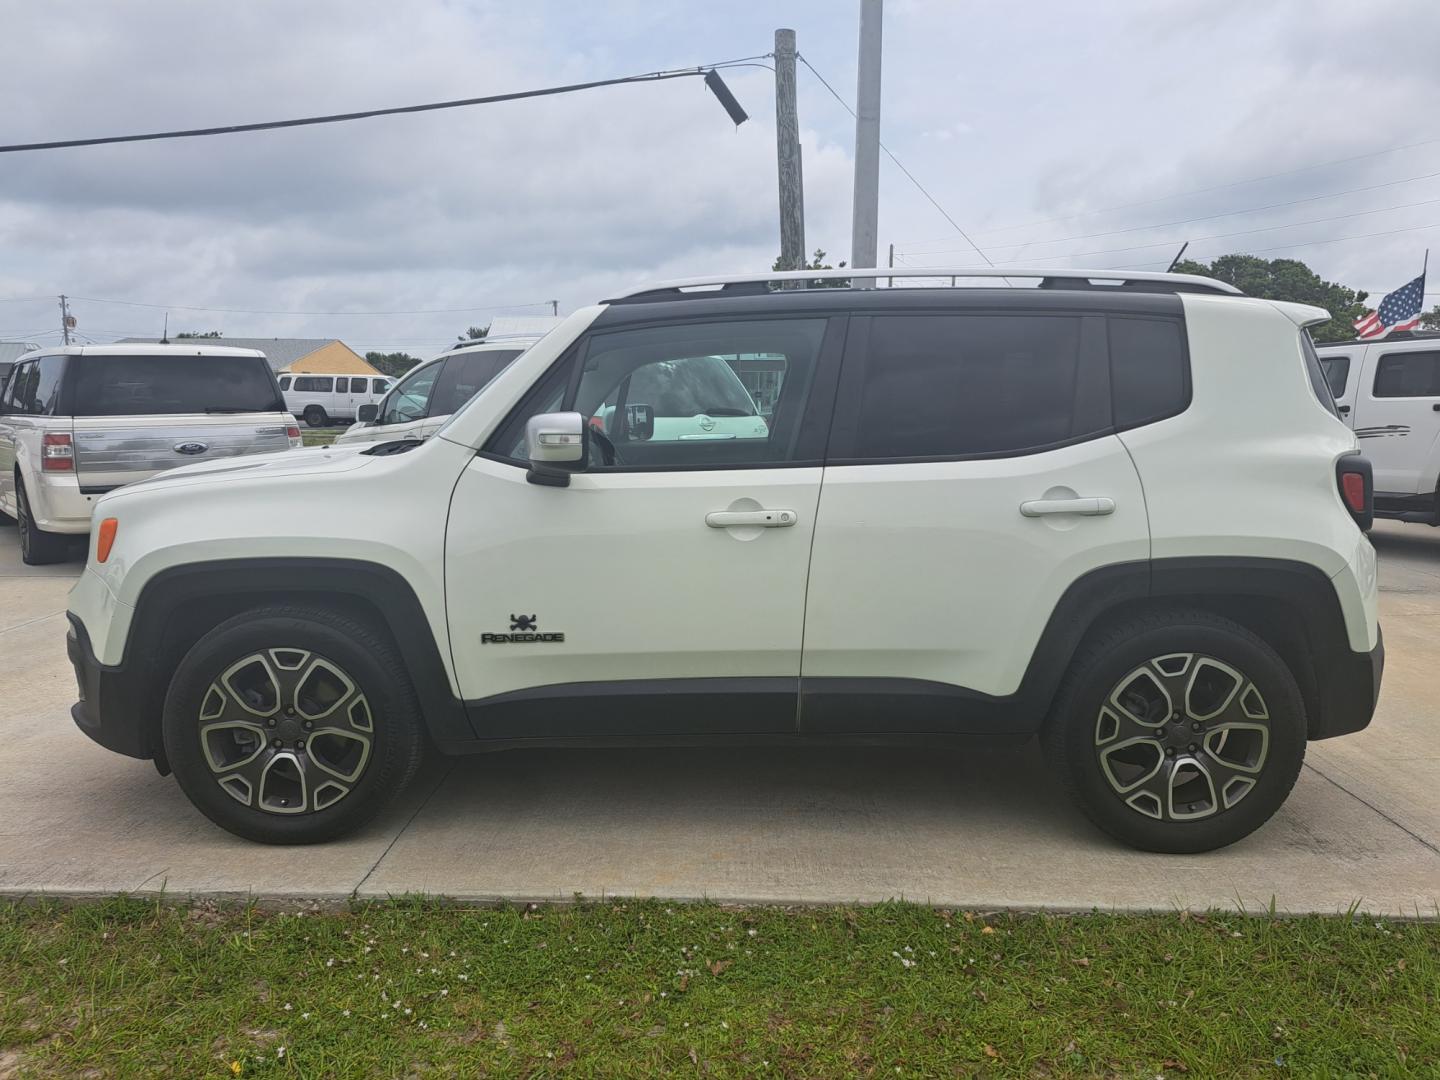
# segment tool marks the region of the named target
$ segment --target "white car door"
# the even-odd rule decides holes
[[[804,644],[801,726],[807,732],[891,732],[894,700],[907,701],[905,732],[1004,730],[1011,717],[984,707],[1017,692],[1048,621],[1067,590],[1091,570],[1149,558],[1148,522],[1139,478],[1111,420],[1105,316],[1042,312],[955,314],[901,313],[852,318],[828,454],[812,558]],[[1118,355],[1138,350],[1179,389],[1183,327],[1179,319],[1110,320],[1110,336]]]
[[[1432,491],[1435,484],[1434,458],[1440,433],[1440,349],[1405,349],[1382,342],[1368,345],[1366,360],[1356,391],[1352,424],[1362,452],[1372,463],[1376,493],[1413,494]]]
[[[619,306],[602,318],[527,396],[465,470],[452,497],[446,544],[447,608],[456,673],[478,734],[489,739],[557,735],[753,733],[794,732],[809,555],[821,478],[821,458],[844,319],[817,315],[751,319],[701,319],[632,328],[647,312]],[[784,377],[767,439],[697,441],[665,438],[655,429],[589,426],[590,466],[561,488],[528,482],[523,433],[529,416],[565,410],[590,419],[634,372],[689,356],[770,353]],[[657,403],[629,401],[614,416],[642,418]]]

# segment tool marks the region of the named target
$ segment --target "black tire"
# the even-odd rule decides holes
[[[274,605],[237,614],[203,636],[180,661],[167,692],[162,723],[165,752],[179,784],[195,806],[220,827],[246,839],[275,844],[318,843],[336,838],[359,828],[406,788],[421,763],[426,745],[420,708],[405,667],[387,634],[366,622],[324,608]],[[262,654],[269,659],[268,686],[275,688],[274,701],[249,698],[269,719],[254,719],[233,691],[218,689],[222,676],[239,662]],[[356,776],[348,780],[318,764],[328,756],[332,767],[368,737]],[[332,696],[328,713],[310,710],[316,726],[301,732],[301,702],[325,704],[325,693],[343,690],[336,668],[352,688]],[[244,678],[265,682],[264,662],[237,670],[225,686],[240,686]],[[215,728],[205,727],[211,742],[202,746],[202,724],[208,718]],[[299,666],[286,670],[278,665],[294,661]],[[368,715],[369,729],[356,720]],[[236,765],[225,757],[234,748]],[[316,660],[329,667],[311,668]]]
[[[1143,615],[1110,628],[1083,645],[1065,678],[1041,739],[1048,759],[1071,797],[1098,827],[1128,845],[1145,850],[1172,853],[1201,853],[1236,842],[1264,824],[1286,800],[1303,764],[1307,730],[1305,710],[1294,676],[1275,650],[1245,627],[1205,611],[1173,610]],[[1216,717],[1202,721],[1208,705],[1220,700],[1236,675],[1234,696]],[[1141,719],[1142,702],[1149,708],[1148,722],[1162,716],[1155,728]],[[1178,710],[1162,718],[1174,696],[1181,699]],[[1128,786],[1152,767],[1157,770],[1135,787]]]
[[[303,417],[308,426],[312,428],[323,428],[330,422],[325,410],[317,405],[311,405],[304,410]]]
[[[71,547],[71,538],[65,535],[44,531],[35,525],[23,482],[16,476],[17,525],[23,563],[30,565],[45,565],[57,563],[68,558]]]

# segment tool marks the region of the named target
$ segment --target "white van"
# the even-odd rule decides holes
[[[280,374],[279,383],[287,407],[292,414],[305,420],[309,427],[323,427],[334,421],[353,422],[361,406],[378,402],[395,382],[389,377],[308,373]]]
[[[1440,332],[1413,331],[1378,341],[1333,343],[1317,346],[1317,354],[1341,416],[1355,432],[1361,452],[1372,463],[1375,489],[1375,516],[1440,526],[1440,400]]]

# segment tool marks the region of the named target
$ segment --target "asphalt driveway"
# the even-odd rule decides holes
[[[1310,747],[1306,767],[1287,805],[1269,825],[1232,848],[1202,856],[1174,857],[1132,853],[1091,829],[1057,793],[1034,748],[923,750],[782,750],[524,751],[431,763],[407,798],[358,835],[320,848],[268,848],[232,838],[192,809],[171,778],[95,746],[74,727],[67,712],[76,692],[64,649],[64,599],[80,563],[37,569],[21,565],[13,526],[0,526],[0,894],[159,894],[335,899],[421,892],[467,899],[564,899],[617,894],[740,901],[841,902],[895,898],[966,907],[1138,908],[1225,907],[1331,912],[1355,906],[1378,913],[1440,915],[1440,744],[1436,703],[1440,674],[1440,530],[1382,523],[1377,528],[1388,667],[1379,713],[1370,730]]]

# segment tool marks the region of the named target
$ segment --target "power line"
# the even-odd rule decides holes
[[[878,144],[883,151],[920,192],[927,199],[955,230],[988,265],[995,266],[990,258],[971,238],[966,232],[924,187],[887,146],[882,141]],[[848,103],[827,81],[802,54],[796,53],[797,59],[809,69],[827,90],[846,110],[853,118],[856,114]]]
[[[494,95],[420,104],[263,122],[136,134],[18,144],[0,145],[0,153],[22,152],[251,132],[352,121],[390,115],[421,113],[568,93],[606,86],[704,76],[718,66],[729,65],[765,58],[761,55],[693,68],[657,71],[643,74]]]
[[[1325,223],[1398,210],[1440,203],[1439,198],[1392,206],[1271,226],[1196,237],[1167,239],[1145,244],[1049,255],[1044,258],[1072,258],[1150,249],[1161,247],[1172,247],[1185,239],[1197,244],[1205,241],[1237,237],[1307,225]],[[929,255],[945,254],[944,250],[911,254]]]
[[[986,235],[1108,213],[1119,210],[1133,208],[1250,184],[1407,150],[1440,143],[1440,137],[1437,137],[1338,159],[1317,163],[1279,172],[1253,177],[1143,200],[1025,223],[1001,226],[981,231],[976,235]],[[922,240],[911,243],[922,243],[933,242]]]
[[[310,311],[271,309],[244,309],[209,307],[190,305],[145,303],[113,299],[84,297],[71,295],[70,300],[162,310],[199,311],[212,313],[313,316],[391,316],[437,314],[465,314],[535,306],[550,306],[550,301],[544,301],[498,304],[460,308],[422,309],[403,311]]]
[[[1440,171],[1374,185],[1227,212],[1146,225],[1139,225],[1118,229],[1046,240],[1037,239],[1008,244],[1003,247],[1024,247],[1036,244],[1048,244],[1095,238],[1170,227],[1289,207],[1342,196],[1377,190],[1388,187],[1440,177]],[[913,254],[938,254],[961,250],[952,248],[913,252]]]

